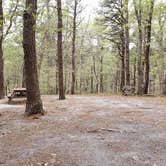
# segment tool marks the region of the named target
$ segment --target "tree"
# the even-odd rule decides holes
[[[130,65],[129,46],[129,31],[128,12],[128,0],[103,0],[102,7],[102,11],[100,12],[102,16],[102,18],[101,20],[106,29],[105,32],[105,38],[109,40],[113,45],[113,49],[118,50],[119,57],[121,61],[121,91],[125,85],[129,85],[130,83]]]
[[[29,116],[35,114],[41,113],[42,114],[44,113],[42,101],[40,95],[39,85],[38,76],[37,66],[36,47],[35,35],[36,23],[37,1],[37,0],[26,0],[26,5],[25,10],[23,16],[23,43],[24,57],[25,69],[26,81],[27,95],[27,99],[26,106],[25,115]]]
[[[0,0],[0,99],[4,98],[5,95],[4,90],[4,73],[3,69],[4,71],[3,66],[3,51],[2,47],[3,37],[3,9],[2,0]]]
[[[147,6],[147,18],[145,24],[145,48],[144,52],[145,60],[145,79],[144,90],[144,94],[148,94],[149,83],[149,79],[150,65],[150,51],[151,37],[152,21],[153,12],[154,4],[154,0],[150,0],[149,4]]]
[[[154,12],[155,10],[155,20],[157,20],[157,25],[159,26],[155,27],[156,33],[155,38],[156,38],[159,50],[159,55],[160,53],[159,60],[160,58],[159,65],[159,76],[160,88],[160,92],[162,95],[166,95],[166,78],[165,63],[164,48],[165,38],[164,34],[166,27],[165,29],[166,23],[166,4],[163,2],[160,3],[156,6]]]
[[[71,90],[71,94],[75,94],[76,77],[76,61],[75,63],[76,59],[75,57],[76,49],[76,44],[77,28],[77,19],[78,15],[82,10],[83,9],[77,10],[79,9],[81,0],[74,0],[74,5],[72,5],[72,14],[73,12],[72,20],[73,18],[72,22],[73,20],[72,25],[72,55],[71,53],[72,61],[71,59],[72,63],[72,81]]]
[[[151,34],[152,19],[154,3],[154,0],[149,0],[145,2],[141,0],[138,1],[138,3],[134,0],[134,4],[135,12],[138,24],[139,38],[139,47],[138,70],[138,94],[140,95],[149,93],[148,92],[149,82],[150,64],[150,59],[149,61],[150,53]],[[144,55],[144,60],[143,58]],[[144,35],[144,39],[143,37]],[[145,77],[144,76],[145,73]],[[143,86],[144,84],[144,88]],[[144,71],[145,69],[145,72]]]
[[[130,60],[129,45],[129,39],[130,41],[129,36],[129,20],[128,22],[129,18],[128,3],[129,3],[128,0],[124,0],[124,16],[125,24],[124,28],[125,34],[125,67],[126,81],[126,85],[130,85]]]
[[[137,1],[135,0],[133,0],[134,4],[135,14],[137,19],[138,27],[138,55],[139,53],[138,58],[138,92],[137,90],[138,95],[142,95],[143,93],[143,69],[142,64],[143,48],[143,39],[142,24],[142,0],[139,0],[137,4]]]
[[[75,51],[76,47],[75,49],[76,34],[76,25],[77,11],[77,7],[78,3],[77,0],[74,0],[74,7],[73,22],[73,29],[72,44],[72,83],[71,90],[71,94],[75,94],[75,85],[76,77],[75,79],[76,75],[75,77],[76,70],[75,63]]]
[[[9,15],[10,13],[9,18],[9,24],[6,28],[6,31],[4,32],[3,33],[4,29],[4,24],[3,9],[3,4],[2,0],[0,0],[0,99],[4,98],[5,94],[4,85],[4,67],[3,54],[3,50],[2,46],[3,42],[9,33],[12,27],[13,21],[13,19],[17,10],[19,2],[19,0],[16,0],[16,4],[15,4],[13,9],[10,10]]]
[[[101,8],[96,20],[91,19],[87,20],[81,12],[83,8],[80,0],[72,0],[62,1],[65,9],[61,9],[64,17],[60,21],[64,21],[58,30],[56,26],[58,21],[56,1],[50,0],[39,0],[38,4],[36,36],[36,53],[38,60],[38,73],[42,94],[54,94],[58,94],[60,85],[65,93],[71,93],[72,89],[76,93],[96,93],[102,92],[106,93],[111,92],[118,93],[127,85],[133,85],[140,95],[147,93],[155,93],[159,94],[159,83],[160,85],[160,94],[166,94],[166,59],[165,55],[166,25],[165,18],[166,18],[164,2],[156,1],[153,13],[151,8],[153,0],[102,0]],[[13,0],[11,1],[3,1],[4,14],[3,23],[3,40],[4,78],[4,82],[6,89],[10,90],[17,86],[25,85],[26,80],[22,71],[23,67],[22,48],[19,48],[23,38],[19,36],[22,34],[22,19],[19,17],[24,6],[23,3],[26,1]],[[60,83],[59,77],[64,78]],[[59,69],[63,72],[59,75]],[[61,36],[59,39],[59,33]],[[129,6],[131,7],[129,11]],[[104,48],[102,52],[102,47]]]
[[[103,76],[103,60],[104,58],[101,52],[100,61],[100,93],[103,93],[104,92],[103,79],[104,79]],[[101,47],[101,51],[102,50],[105,48]]]
[[[65,99],[64,85],[63,74],[63,59],[62,44],[62,34],[63,28],[62,15],[62,11],[61,0],[57,0],[57,10],[58,18],[57,33],[57,49],[58,63],[58,67],[59,83],[59,99],[61,100]]]

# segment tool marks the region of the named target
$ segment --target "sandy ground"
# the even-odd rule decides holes
[[[58,101],[56,96],[43,96],[44,107],[47,112],[45,116],[36,116],[29,118],[24,118],[25,101],[15,99],[12,103],[8,104],[7,99],[0,101],[0,165],[7,166],[36,166],[40,165],[47,166],[166,166],[166,98],[152,98],[109,96],[67,96],[67,100],[62,101]]]

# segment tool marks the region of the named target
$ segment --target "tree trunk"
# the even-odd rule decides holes
[[[130,85],[130,62],[129,47],[129,29],[128,14],[129,16],[128,11],[128,0],[125,0],[125,5],[124,3],[125,7],[125,71],[126,77],[125,75],[126,81],[125,85],[126,83],[126,85]]]
[[[39,85],[37,67],[36,47],[35,35],[36,19],[37,4],[37,0],[26,0],[26,8],[24,12],[23,19],[24,23],[23,30],[23,42],[24,56],[25,70],[26,78],[27,98],[26,106],[25,115],[29,116],[33,114],[41,113],[42,114],[44,113],[43,106],[40,95]]]
[[[39,55],[38,59],[39,57],[38,62],[38,75],[40,80],[41,70],[42,64],[44,59],[44,55],[45,47],[44,49],[41,45],[42,49],[41,47],[42,51],[41,49],[38,54]],[[45,37],[45,35],[42,41],[42,45],[43,44]]]
[[[38,56],[39,54],[38,65],[38,75],[40,79],[41,68],[43,63],[43,62],[45,54],[45,51],[47,47],[48,46],[44,44],[43,46],[43,43],[48,42],[46,43],[50,42],[51,39],[49,31],[49,27],[48,26],[45,30],[44,35],[41,41],[41,45],[40,47],[41,49],[39,51]],[[44,3],[46,3],[47,11],[47,23],[50,24],[51,15],[50,14],[49,6],[50,0],[48,0]]]
[[[125,79],[126,81],[126,77],[125,72],[126,74],[125,70],[126,72],[125,68],[126,70],[125,65],[125,58],[126,60],[125,55],[126,46],[125,41],[125,33],[124,28],[123,30],[120,34],[120,41],[121,39],[119,46],[118,44],[118,49],[120,57],[121,65],[121,69],[120,84],[120,91],[122,91],[123,87],[124,87],[126,82]]]
[[[100,60],[100,93],[103,93],[104,88],[103,83],[103,55],[101,55]]]
[[[122,90],[125,85],[125,61],[124,57],[121,57],[121,79],[120,88],[121,92]]]
[[[50,81],[50,70],[48,68],[47,73],[47,93],[48,95],[51,94],[51,90]]]
[[[75,94],[75,85],[76,77],[75,73],[76,75],[75,60],[75,52],[76,46],[75,48],[76,34],[76,24],[77,10],[77,0],[74,0],[74,8],[73,23],[73,29],[72,44],[72,80],[71,93],[72,95]]]
[[[58,63],[58,67],[59,83],[59,100],[61,100],[65,99],[64,85],[63,76],[63,60],[62,45],[62,32],[63,26],[62,17],[62,13],[61,0],[57,0],[57,7],[58,19],[58,23],[57,30],[58,28],[57,41],[57,49]]]
[[[142,3],[141,5],[142,1],[143,0],[139,0],[139,1],[138,4],[139,2],[138,7],[135,0],[133,1],[134,3],[135,12],[138,24],[138,32],[139,30],[138,35],[139,33],[138,39],[139,37],[138,46],[138,54],[139,52],[138,59],[138,92],[137,90],[138,95],[142,95],[143,93],[143,74],[142,61],[143,47],[142,43],[143,45],[142,32]]]
[[[136,64],[136,58],[135,56],[134,63],[134,72],[133,85],[135,89],[136,87],[136,67],[137,69]]]
[[[149,79],[150,65],[149,59],[150,55],[150,51],[151,37],[151,28],[152,20],[153,10],[154,4],[154,0],[151,0],[150,9],[149,13],[148,14],[148,19],[146,24],[148,24],[145,27],[145,33],[148,33],[144,36],[146,36],[145,49],[145,54],[144,52],[145,60],[145,79],[144,90],[144,94],[148,94],[149,83]]]
[[[142,88],[143,84],[143,74],[142,59],[142,31],[140,26],[139,31],[139,50],[138,65],[138,95],[142,95],[143,93],[143,86]]]
[[[96,86],[96,92],[98,95],[99,91],[99,83],[97,81]]]
[[[82,90],[83,80],[82,74],[83,68],[83,55],[81,53],[80,61],[80,65],[81,69],[80,74],[80,94],[82,94]]]
[[[125,85],[125,79],[126,81],[125,76],[125,40],[124,36],[125,38],[123,31],[121,34],[121,47],[119,49],[120,58],[121,62],[121,72],[120,85],[120,89],[122,92],[122,90]]]
[[[3,64],[3,50],[2,46],[3,40],[3,9],[2,0],[0,0],[0,99],[4,98],[5,94],[4,87],[4,71],[3,67],[4,69]]]
[[[22,72],[23,70],[22,77],[22,88],[26,88],[26,77],[25,68],[25,64],[23,64],[23,68]]]
[[[119,66],[120,66],[118,62],[117,67],[117,69],[115,74],[114,75],[113,79],[114,79],[113,85],[114,85],[113,91],[114,93],[118,93],[121,87],[120,88],[121,80],[121,71],[119,70]]]
[[[165,69],[164,54],[164,28],[163,30],[164,26],[164,22],[162,21],[162,17],[160,13],[159,18],[159,41],[158,41],[160,52],[160,64],[161,64],[159,68],[160,70],[160,78],[159,76],[160,82],[160,92],[162,95],[166,95],[166,91],[165,86],[166,88],[165,79]]]
[[[166,95],[166,73],[163,77],[162,85],[163,83],[162,88],[162,94],[165,95]]]
[[[93,83],[94,85],[93,81],[94,83],[93,74],[93,67],[91,67],[91,87],[90,92],[93,93],[94,93],[94,90]]]
[[[95,77],[96,85],[96,93],[99,93],[99,79],[98,75],[96,71],[96,59],[94,54],[93,57],[93,72]]]
[[[58,58],[57,56],[56,63],[56,96],[58,94],[59,90],[59,72],[58,69],[59,71],[58,62]]]

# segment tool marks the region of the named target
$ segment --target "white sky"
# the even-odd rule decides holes
[[[83,14],[86,18],[87,20],[89,17],[89,15],[92,19],[95,15],[96,10],[94,9],[97,9],[99,5],[99,1],[101,0],[82,0],[82,4],[87,7],[85,9],[83,12]]]
[[[90,18],[94,18],[95,17],[95,13],[97,10],[95,9],[99,8],[99,3],[103,0],[82,0],[82,4],[87,7],[86,8],[83,12],[83,15],[86,19],[87,21],[89,17],[90,15]],[[166,3],[166,0],[155,0],[155,4],[159,3],[160,2]],[[133,1],[131,0],[130,0],[131,2]]]

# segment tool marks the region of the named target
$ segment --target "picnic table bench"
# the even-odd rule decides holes
[[[8,96],[7,96],[10,102],[13,98],[19,98],[26,97],[26,92],[27,92],[26,88],[14,88],[12,92],[13,93],[8,94]]]
[[[124,86],[122,90],[122,92],[124,96],[133,95],[135,92],[135,88],[132,86]]]

